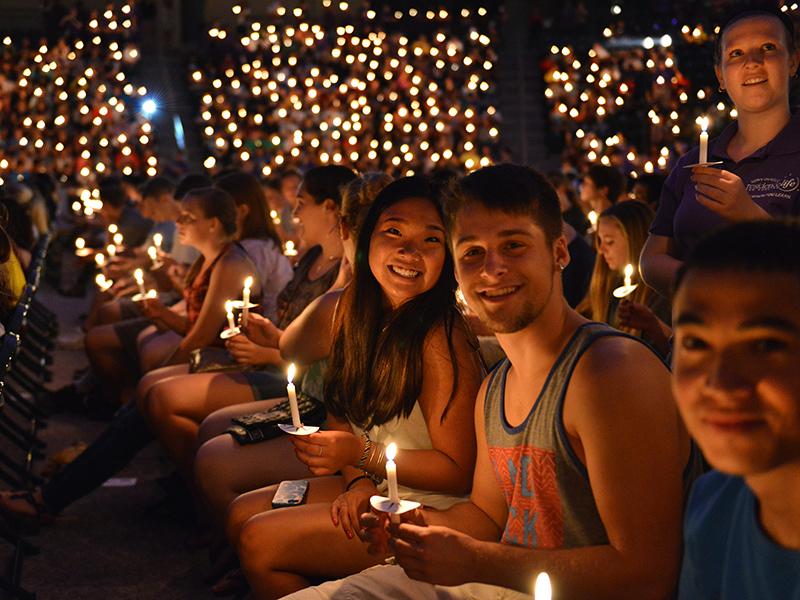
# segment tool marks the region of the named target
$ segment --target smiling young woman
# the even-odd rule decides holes
[[[641,258],[642,276],[649,285],[669,297],[676,272],[698,240],[709,231],[726,223],[800,214],[800,173],[796,167],[800,158],[800,113],[791,113],[789,101],[791,82],[797,75],[799,59],[793,22],[780,11],[760,10],[742,12],[732,17],[720,30],[715,51],[715,71],[720,87],[730,98],[739,117],[709,143],[709,161],[722,163],[714,166],[695,166],[700,157],[697,147],[684,155],[671,173],[662,192],[659,208]]]

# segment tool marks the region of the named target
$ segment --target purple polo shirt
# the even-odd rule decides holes
[[[800,111],[797,111],[780,133],[766,145],[737,163],[730,158],[727,152],[728,143],[739,128],[736,121],[727,126],[720,135],[709,142],[709,161],[724,161],[716,167],[734,173],[742,179],[753,201],[773,217],[800,216]],[[673,238],[676,250],[676,258],[684,260],[689,252],[704,235],[727,222],[726,220],[697,202],[693,183],[690,179],[691,170],[682,167],[699,162],[699,148],[695,147],[682,156],[664,184],[657,213],[650,230],[651,234]]]

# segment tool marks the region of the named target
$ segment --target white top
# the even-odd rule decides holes
[[[261,308],[260,313],[273,321],[276,319],[277,297],[293,276],[293,270],[290,262],[272,240],[256,239],[246,239],[239,242],[255,265],[256,271],[255,275],[258,279],[262,293]]]
[[[399,454],[405,449],[414,449],[429,450],[433,448],[426,421],[418,403],[416,403],[411,413],[407,419],[401,417],[379,426],[374,427],[369,433],[370,439],[377,443],[386,444],[393,442],[397,445]],[[444,493],[415,489],[399,484],[399,496],[401,500],[409,500],[419,502],[426,506],[444,510],[457,503],[465,501],[467,497],[449,495]],[[386,494],[387,484],[385,480],[377,488],[382,494]],[[359,435],[361,431],[353,424],[353,428]],[[398,477],[402,481],[402,472]]]

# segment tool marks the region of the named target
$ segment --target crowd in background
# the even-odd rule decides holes
[[[452,14],[443,9],[410,9],[405,12],[363,3],[358,14],[327,1],[317,13],[275,5],[267,13],[252,13],[238,3],[233,9],[239,20],[236,27],[210,25],[207,51],[197,56],[190,67],[189,82],[200,103],[198,126],[202,128],[207,156],[204,163],[212,172],[232,166],[263,174],[286,165],[302,168],[320,164],[349,163],[361,171],[381,169],[394,173],[411,173],[452,166],[474,169],[500,159],[496,77],[497,9],[476,4]]]

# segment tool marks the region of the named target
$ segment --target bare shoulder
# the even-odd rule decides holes
[[[580,359],[573,373],[569,386],[570,390],[569,397],[583,405],[598,402],[605,403],[607,398],[612,397],[624,403],[628,400],[642,401],[647,398],[655,399],[669,393],[670,386],[668,369],[652,350],[636,340],[619,336],[609,336],[595,341]]]
[[[474,338],[470,333],[465,323],[458,317],[449,331],[444,323],[440,323],[433,327],[426,337],[424,353],[433,357],[450,360],[450,346],[455,351],[456,355],[460,356],[466,353],[474,353],[477,348],[476,342]]]

